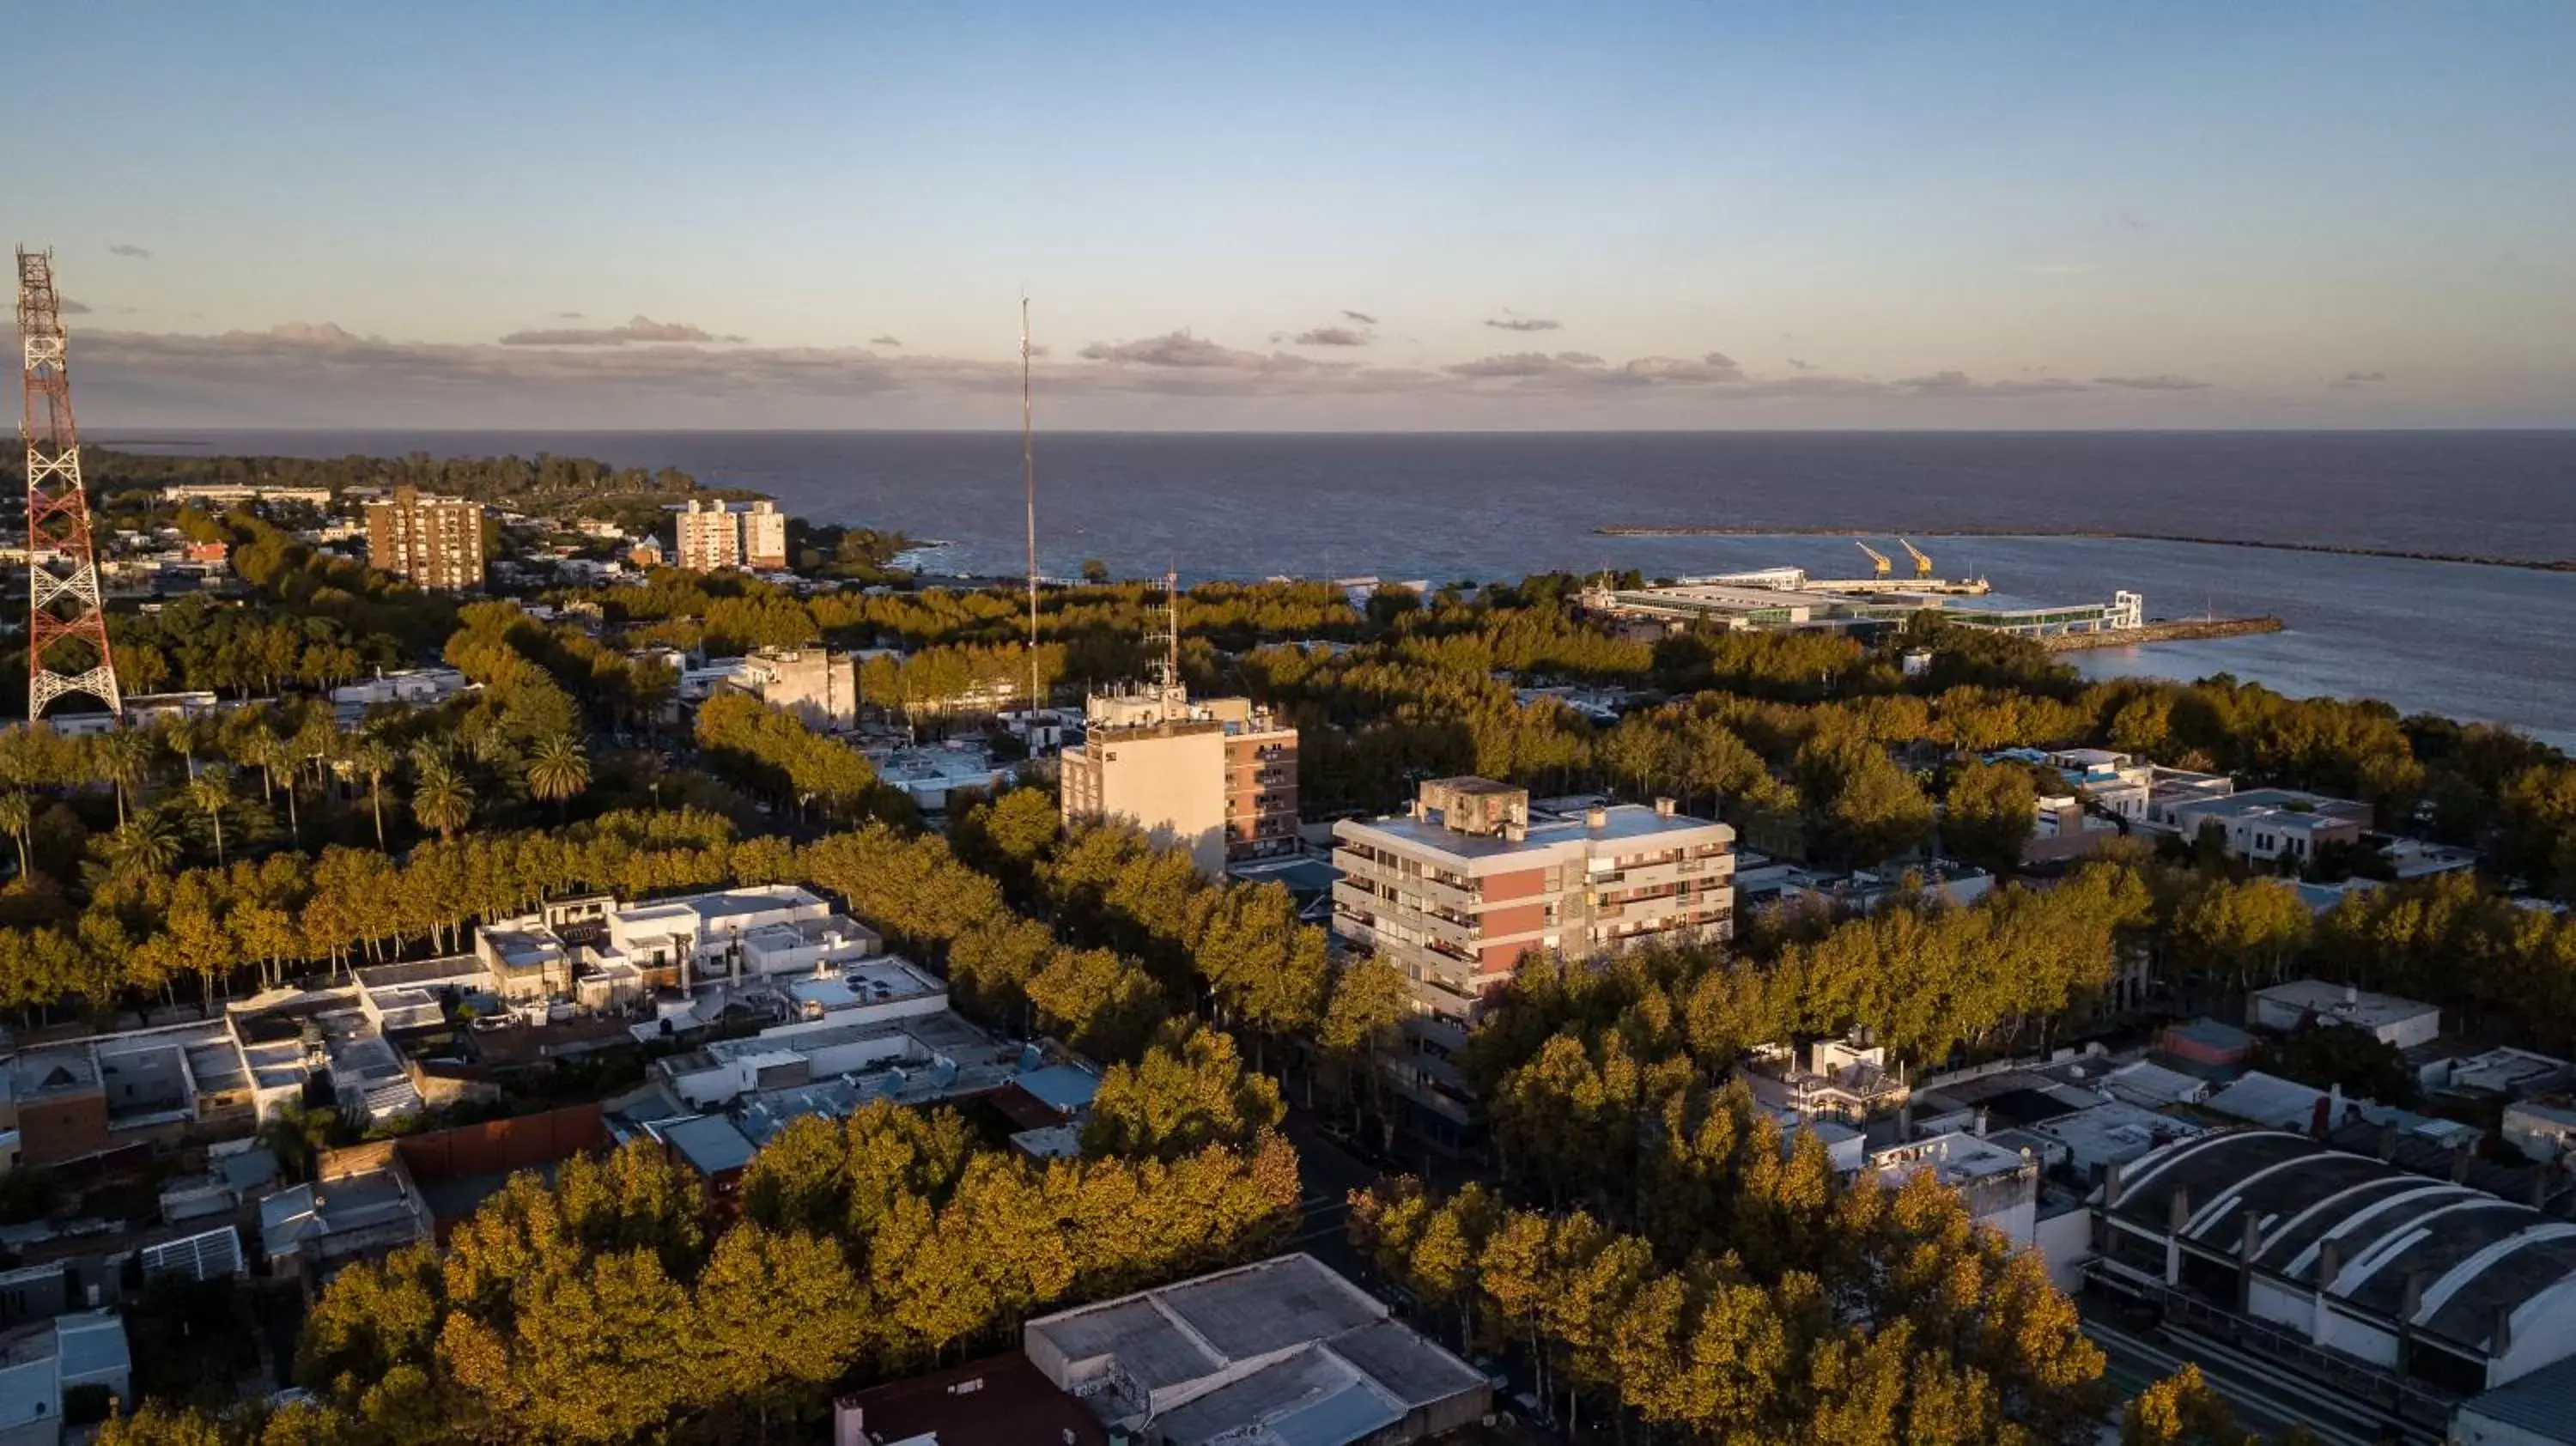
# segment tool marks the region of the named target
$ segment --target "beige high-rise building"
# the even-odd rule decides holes
[[[678,514],[673,564],[681,569],[697,571],[719,571],[740,568],[742,561],[741,532],[737,521],[724,502],[690,499]]]
[[[392,497],[369,502],[366,511],[370,564],[379,570],[402,576],[425,588],[448,590],[479,589],[486,579],[482,504],[465,499],[421,494],[415,488],[399,488]]]
[[[1096,819],[1121,820],[1143,829],[1158,846],[1187,848],[1203,874],[1220,877],[1229,861],[1295,851],[1297,843],[1296,732],[1242,698],[1186,700],[1151,692],[1135,695],[1095,695],[1089,700],[1087,741],[1060,753],[1060,809],[1067,824]]]
[[[677,515],[675,566],[694,571],[734,570],[779,571],[788,568],[786,515],[765,498],[738,510],[723,502],[691,499]]]
[[[745,658],[739,684],[771,706],[795,713],[810,727],[821,730],[846,729],[856,725],[859,700],[856,657],[819,648],[763,649]]]
[[[1414,1013],[1406,1022],[1407,1054],[1389,1065],[1397,1089],[1414,1107],[1415,1123],[1436,1138],[1460,1136],[1472,1118],[1471,1097],[1451,1059],[1493,993],[1508,983],[1524,959],[1545,955],[1584,958],[1648,944],[1721,941],[1732,935],[1735,834],[1728,825],[1679,815],[1669,802],[1534,812],[1526,789],[1471,777],[1424,782],[1409,815],[1336,824],[1334,931],[1353,948],[1372,950],[1394,962],[1412,983]]]
[[[786,516],[768,499],[753,502],[748,510],[738,514],[741,533],[740,548],[744,565],[756,571],[782,571],[788,567]]]

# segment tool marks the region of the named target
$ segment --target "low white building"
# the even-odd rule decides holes
[[[2229,775],[2153,766],[2149,776],[2149,795],[2142,821],[2151,827],[2174,831],[2179,828],[2180,811],[2187,807],[2227,798],[2235,792],[2234,779]]]
[[[1976,868],[1941,859],[1922,867],[1837,872],[1771,861],[1748,869],[1740,861],[1735,881],[1739,909],[1786,905],[1824,908],[1838,913],[1867,914],[1909,895],[1926,905],[1964,907],[1982,898],[1993,889],[1994,876]]]
[[[467,690],[472,685],[461,671],[447,667],[427,667],[378,672],[374,677],[333,688],[329,695],[336,717],[345,725],[361,719],[368,708],[376,706],[432,707]]]
[[[1900,1107],[1909,1096],[1909,1087],[1901,1073],[1889,1071],[1884,1047],[1861,1045],[1851,1040],[1821,1040],[1807,1046],[1804,1063],[1793,1045],[1774,1043],[1757,1047],[1738,1074],[1761,1106],[1800,1120],[1831,1120],[1856,1125]]]
[[[2517,1101],[2504,1109],[2500,1130],[2502,1138],[2528,1158],[2545,1161],[2557,1160],[2576,1151],[2576,1101],[2565,1094]]]
[[[995,1039],[947,1010],[945,991],[931,985],[913,993],[830,1012],[819,1020],[800,1020],[745,1038],[713,1041],[697,1050],[655,1061],[654,1071],[674,1098],[692,1110],[720,1110],[751,1097],[836,1080],[886,1074],[919,1075],[939,1093],[968,1071],[989,1072],[989,1087],[998,1087],[1010,1074],[1004,1063],[1012,1052]],[[901,1096],[904,1081],[898,1077],[886,1093]]]
[[[64,1397],[84,1386],[97,1386],[121,1401],[132,1402],[130,1346],[120,1317],[113,1310],[97,1310],[62,1315],[0,1334],[0,1446],[53,1446],[64,1439]]]
[[[2281,1033],[2293,1032],[2311,1016],[2321,1022],[2363,1029],[2380,1041],[2402,1050],[2432,1043],[2440,1031],[2440,1010],[2433,1005],[2313,979],[2300,979],[2254,991],[2248,996],[2247,1024]]]
[[[925,813],[944,812],[952,806],[952,795],[967,789],[978,790],[988,797],[1007,789],[1017,776],[1016,764],[996,763],[981,743],[959,740],[938,745],[869,751],[868,755],[883,782],[903,792]]]
[[[2576,1069],[2566,1060],[2508,1047],[2500,1047],[2469,1055],[2450,1055],[2422,1060],[2417,1066],[2418,1084],[2428,1092],[2477,1098],[2513,1100],[2563,1089],[2576,1081]]]
[[[586,958],[602,966],[625,965],[651,983],[670,983],[685,991],[716,983],[811,973],[820,968],[834,968],[879,953],[883,944],[876,932],[838,912],[822,897],[795,885],[774,884],[744,887],[624,906],[605,915],[605,939]]]
[[[2474,870],[2482,857],[2476,850],[2403,837],[2389,840],[2382,851],[2397,881],[2410,881],[2446,873]]]
[[[750,660],[742,657],[710,658],[703,663],[689,664],[683,659],[677,667],[676,700],[682,703],[703,702],[722,687],[745,687],[750,673]]]
[[[1492,1404],[1487,1376],[1391,1316],[1387,1306],[1312,1258],[1298,1253],[1038,1318],[1022,1328],[1028,1360],[1056,1387],[1081,1400],[1121,1439],[1210,1446],[1222,1441],[1254,1446],[1389,1446],[1434,1437],[1480,1421]]]
[[[2381,1126],[2392,1126],[2405,1135],[2424,1139],[2442,1148],[2463,1149],[2474,1146],[2484,1133],[2478,1127],[2342,1095],[2339,1085],[2324,1090],[2259,1071],[2250,1071],[2216,1092],[2206,1101],[2206,1109],[2215,1114],[2284,1131],[2311,1132],[2321,1123],[2331,1132],[2357,1119]]]
[[[2296,790],[2269,788],[2215,796],[2178,797],[2156,801],[2150,821],[2192,842],[2206,825],[2214,824],[2222,831],[2229,856],[2260,862],[2288,857],[2303,864],[2311,862],[2330,844],[2357,844],[2372,825],[2372,810],[2365,804]]]
[[[1929,1171],[1942,1184],[1960,1192],[1974,1224],[1998,1231],[2019,1248],[2034,1244],[2041,1168],[2036,1156],[1964,1131],[1952,1131],[1870,1152],[1868,1167],[1882,1185],[1896,1189],[1918,1173]]]
[[[434,1236],[433,1214],[393,1141],[382,1140],[320,1153],[314,1180],[265,1197],[259,1204],[262,1247],[273,1273],[318,1279],[351,1259],[378,1257]]]

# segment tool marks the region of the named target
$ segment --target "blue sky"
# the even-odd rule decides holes
[[[1120,5],[75,5],[12,14],[19,143],[0,153],[0,196],[14,238],[57,248],[85,417],[94,429],[156,425],[1011,426],[1018,295],[1036,298],[1042,399],[1051,425],[1184,427],[2571,425],[2576,407],[2576,5],[2536,3],[2195,5]]]

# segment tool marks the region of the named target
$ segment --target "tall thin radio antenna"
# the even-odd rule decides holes
[[[1162,655],[1154,664],[1157,675],[1157,703],[1161,717],[1168,721],[1179,721],[1187,715],[1186,694],[1180,670],[1177,569],[1168,569],[1165,578],[1165,612],[1160,631],[1149,640],[1162,644]]]
[[[1032,729],[1036,728],[1036,711],[1043,705],[1039,679],[1038,563],[1035,502],[1036,479],[1034,465],[1029,302],[1025,292],[1022,298],[1022,328],[1020,350],[1023,367],[1023,456],[1026,502],[1029,703]]]

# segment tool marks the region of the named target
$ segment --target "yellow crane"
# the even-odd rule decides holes
[[[1897,539],[1915,563],[1916,578],[1927,579],[1934,575],[1934,565],[1931,559],[1907,540],[1901,537]]]
[[[1882,578],[1890,575],[1892,564],[1891,559],[1868,545],[1855,539],[1855,546],[1869,556],[1873,562],[1875,575]]]

